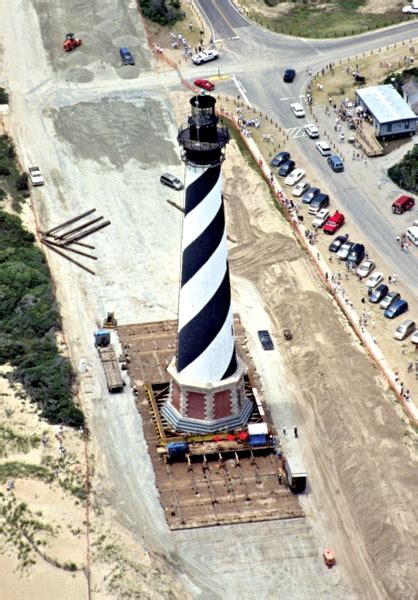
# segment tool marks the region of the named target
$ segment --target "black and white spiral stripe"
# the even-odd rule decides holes
[[[177,356],[177,371],[192,381],[201,382],[221,381],[234,373],[237,367],[235,351],[226,237],[225,221],[222,194],[221,166],[208,167],[188,163],[186,167],[186,194],[182,241],[182,262],[181,285],[179,303],[179,330]]]

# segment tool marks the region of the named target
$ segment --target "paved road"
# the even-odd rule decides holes
[[[204,4],[204,11],[208,17],[216,39],[230,38],[220,44],[222,55],[218,66],[224,72],[230,70],[244,87],[246,95],[250,102],[282,124],[287,129],[291,129],[290,135],[298,132],[295,128],[303,126],[309,120],[295,118],[289,108],[290,103],[304,97],[303,91],[307,82],[306,68],[310,68],[315,72],[330,63],[380,47],[410,39],[417,33],[417,22],[413,21],[359,36],[335,40],[323,40],[292,38],[270,32],[252,24],[240,14],[229,0],[218,2],[207,0]],[[398,273],[404,282],[408,282],[411,293],[418,295],[418,261],[414,255],[400,252],[395,239],[408,218],[412,220],[411,214],[395,221],[390,214],[386,215],[374,197],[377,177],[371,162],[368,177],[359,179],[348,162],[345,173],[334,175],[309,139],[302,135],[294,140],[303,156],[315,167],[319,178],[325,182],[332,195],[368,241],[367,246],[374,256],[380,255],[389,270]],[[288,65],[296,68],[298,76],[292,85],[283,83],[281,74]],[[374,159],[374,165],[388,165],[388,159]],[[385,166],[379,166],[379,171],[384,173]],[[230,84],[229,91],[236,93]],[[231,39],[234,35],[239,35],[238,39]],[[229,36],[225,33],[228,26]]]

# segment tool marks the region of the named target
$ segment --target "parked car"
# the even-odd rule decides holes
[[[272,339],[268,330],[259,330],[257,333],[263,349],[266,350],[272,350],[274,349],[274,345]]]
[[[383,273],[379,272],[374,272],[369,278],[366,282],[366,286],[371,289],[375,288],[378,285],[383,281],[384,277]]]
[[[29,177],[31,182],[33,186],[39,186],[44,185],[44,179],[41,170],[37,167],[29,167],[28,172],[29,170]]]
[[[409,305],[408,307],[408,302],[400,298],[394,301],[389,307],[384,310],[384,316],[388,318],[395,318],[408,311]]]
[[[350,234],[343,234],[345,235],[340,235],[335,238],[331,243],[328,248],[329,251],[335,253],[339,250],[342,245],[347,242],[349,235]]]
[[[295,80],[296,73],[295,69],[291,68],[287,68],[284,73],[283,80],[285,82],[293,82],[294,78]]]
[[[418,6],[417,6],[414,4],[410,5],[408,5],[403,7],[401,11],[405,14],[418,14]]]
[[[332,169],[335,172],[340,172],[344,171],[344,165],[341,158],[337,155],[330,155],[327,160],[328,164]]]
[[[127,47],[122,47],[119,49],[119,53],[123,64],[126,65],[135,65],[135,62],[133,57],[131,53]]]
[[[308,210],[309,214],[314,214],[318,212],[320,210],[329,206],[329,197],[327,194],[319,193],[313,199],[310,203],[309,206]]]
[[[215,85],[210,81],[206,79],[198,79],[194,81],[195,86],[196,86],[208,91],[211,91],[215,89]]]
[[[292,111],[296,117],[300,118],[305,116],[305,112],[301,104],[299,103],[292,103],[290,106]]]
[[[399,299],[400,299],[400,293],[399,293],[395,291],[391,291],[386,295],[380,303],[380,308],[385,309],[386,309],[394,302]]]
[[[415,204],[415,200],[411,196],[403,195],[395,200],[392,204],[391,210],[395,214],[402,214],[407,211],[412,209]]]
[[[288,160],[280,165],[278,172],[278,175],[282,177],[286,177],[287,176],[294,170],[295,166],[295,161],[291,160]]]
[[[321,228],[328,219],[329,217],[329,213],[328,209],[324,208],[318,211],[312,221],[312,226],[316,228]]]
[[[285,185],[293,186],[295,184],[299,181],[305,176],[305,172],[304,170],[300,168],[296,168],[288,175],[284,181]]]
[[[169,173],[164,173],[160,178],[160,182],[165,185],[174,189],[178,191],[183,189],[184,187],[180,180],[176,177],[173,175]]]
[[[308,124],[304,126],[304,129],[307,134],[310,138],[314,139],[319,137],[319,131],[315,124]]]
[[[380,284],[374,288],[369,296],[369,301],[372,303],[378,303],[386,296],[389,291],[388,285],[380,283],[382,284]]]
[[[219,58],[219,52],[214,49],[210,49],[212,50],[207,49],[200,52],[192,57],[192,62],[197,65],[199,65]]]
[[[363,244],[361,244],[355,243],[350,252],[347,258],[347,263],[348,263],[350,267],[356,267],[360,264],[363,259],[365,255],[365,248]]]
[[[418,345],[418,330],[416,330],[413,334],[410,341],[414,344]]]
[[[416,328],[416,323],[412,320],[408,319],[404,321],[397,327],[397,328],[394,333],[394,338],[401,341],[403,340],[410,335],[415,332]]]
[[[367,260],[363,261],[356,271],[357,276],[361,278],[361,279],[369,276],[372,271],[374,270],[375,266],[375,262],[369,259],[365,259]]]
[[[354,244],[353,242],[348,242],[343,243],[337,252],[337,257],[341,260],[346,260],[350,251]]]
[[[312,187],[306,192],[305,192],[302,199],[303,203],[310,204],[310,203],[315,196],[320,193],[320,189],[316,187]]]
[[[283,151],[275,155],[269,164],[273,167],[278,167],[283,163],[289,160],[290,160],[291,156],[289,152]]]
[[[323,228],[324,233],[332,235],[337,232],[340,227],[344,224],[345,218],[343,213],[337,211],[328,219]]]
[[[292,191],[292,195],[298,197],[302,196],[305,192],[309,190],[310,186],[310,183],[305,181],[301,181],[294,186]]]
[[[316,142],[316,147],[321,154],[323,156],[327,156],[331,155],[331,149],[329,145],[324,141],[321,140],[321,141]]]

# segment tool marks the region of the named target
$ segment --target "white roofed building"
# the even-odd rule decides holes
[[[370,114],[372,118],[377,138],[390,139],[398,137],[413,136],[416,132],[418,117],[407,103],[392,85],[389,84],[372,87],[364,88],[356,90],[356,106],[360,106],[362,110]]]

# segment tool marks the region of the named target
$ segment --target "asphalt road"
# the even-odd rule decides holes
[[[306,69],[309,68],[316,72],[329,63],[363,54],[368,51],[413,38],[417,32],[417,20],[362,35],[334,40],[321,40],[294,38],[270,32],[252,24],[240,14],[230,0],[200,2],[213,30],[213,38],[220,41],[221,60],[216,66],[224,72],[233,73],[244,88],[247,99],[264,113],[269,115],[282,124],[285,129],[300,127],[307,123],[308,119],[296,119],[288,106],[303,97],[307,80]],[[299,137],[293,140],[310,165],[315,167],[318,177],[325,182],[337,204],[363,234],[368,248],[374,256],[379,255],[390,271],[398,273],[414,295],[418,295],[418,261],[412,253],[408,254],[399,251],[396,241],[401,221],[396,221],[381,211],[381,206],[370,198],[378,178],[369,172],[368,177],[359,179],[346,161],[346,171],[337,175],[333,174],[310,140],[305,137]],[[282,73],[287,66],[294,67],[299,75],[291,85],[282,82]],[[236,94],[231,82],[228,90]]]

